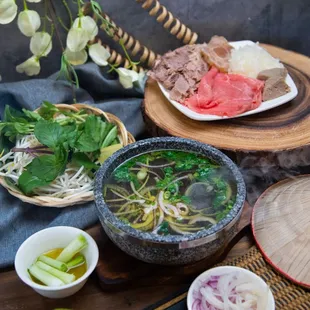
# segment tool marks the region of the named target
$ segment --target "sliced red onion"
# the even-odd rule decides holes
[[[198,290],[193,291],[193,301],[192,310],[259,310],[265,310],[267,303],[269,291],[269,287],[265,288],[260,284],[255,282],[249,275],[238,272],[233,272],[221,271],[218,275],[209,277],[206,281],[202,281]]]

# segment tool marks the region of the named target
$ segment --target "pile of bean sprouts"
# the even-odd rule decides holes
[[[51,183],[49,185],[40,187],[34,190],[34,194],[40,196],[47,196],[61,198],[72,198],[81,194],[91,192],[93,191],[94,181],[88,174],[84,167],[77,167],[71,164],[68,164],[63,174],[59,176]],[[24,171],[26,166],[34,160],[34,155],[26,152],[13,152],[11,151],[4,155],[0,155],[0,176],[10,178],[16,185],[20,176]],[[39,142],[34,135],[27,135],[17,139],[15,148],[31,148],[40,146]]]

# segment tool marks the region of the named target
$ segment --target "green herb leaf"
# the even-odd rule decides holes
[[[169,233],[169,223],[167,221],[163,221],[159,228],[158,233],[165,235],[168,235]]]
[[[68,154],[66,150],[60,145],[56,150],[54,155],[45,155],[35,158],[30,164],[26,166],[26,171],[23,172],[18,181],[18,185],[22,191],[26,194],[30,194],[35,188],[43,186],[48,184],[52,182],[56,177],[64,172],[68,158]]]
[[[15,142],[16,136],[20,134],[29,134],[33,132],[34,126],[34,122],[33,118],[29,117],[25,114],[24,113],[13,108],[7,105],[6,105],[4,113],[3,121],[1,122],[0,123],[0,133],[5,136],[9,138],[7,139],[12,142]]]
[[[83,132],[78,139],[76,143],[76,147],[79,151],[86,152],[91,152],[95,151],[99,149],[99,144],[95,142],[92,138]]]
[[[117,182],[128,182],[132,181],[133,177],[133,174],[130,172],[128,167],[126,166],[122,166],[118,168],[117,169],[114,173],[114,176]]]
[[[80,152],[76,153],[74,153],[72,157],[72,163],[79,167],[83,166],[87,169],[93,169],[98,170],[99,166],[92,162],[89,157],[85,154]]]
[[[0,155],[3,151],[3,154],[9,153],[10,149],[15,145],[8,139],[9,138],[1,134],[1,122],[0,125]]]
[[[38,114],[43,118],[47,120],[53,119],[53,116],[57,113],[61,111],[54,105],[47,101],[43,101],[43,102],[39,110],[38,109]]]
[[[66,156],[63,151],[59,151],[56,155],[45,155],[35,158],[26,168],[29,173],[36,176],[41,179],[46,181],[49,182],[53,181],[58,175],[64,171],[65,165],[64,160],[65,162]]]
[[[34,190],[33,189],[43,186],[47,185],[51,182],[48,182],[39,178],[36,176],[31,175],[28,171],[24,171],[21,175],[18,180],[18,185],[21,190],[27,195],[32,194],[30,193]]]
[[[168,185],[168,184],[172,182],[175,178],[173,175],[173,170],[171,167],[167,167],[163,169],[164,174],[164,178],[156,183],[156,187],[159,189],[165,189]],[[175,186],[176,185],[172,184],[166,189],[173,193]]]
[[[6,123],[0,122],[0,134],[2,131],[7,125]]]
[[[139,184],[139,182],[137,178],[137,174],[129,170],[129,169],[135,165],[136,161],[135,159],[131,159],[116,169],[114,173],[114,177],[117,182],[128,182],[133,181],[135,185],[135,186]]]
[[[5,108],[3,120],[5,122],[11,123],[15,122],[19,122],[26,123],[28,122],[26,117],[24,113],[20,111],[15,109],[8,105],[6,105]]]
[[[23,112],[28,119],[32,121],[38,121],[43,118],[38,114],[38,113],[24,109],[22,109]]]
[[[98,144],[102,142],[103,136],[105,132],[105,129],[107,125],[99,116],[91,115],[89,115],[86,120],[85,123],[85,133],[90,136],[91,136],[94,142],[98,143]]]
[[[78,133],[76,124],[72,124],[70,125],[62,126],[63,132],[63,138],[62,142],[66,145],[73,149],[75,147],[78,136]]]
[[[109,132],[105,138],[101,146],[101,148],[107,147],[108,146],[112,144],[113,140],[115,140],[117,136],[118,131],[117,126],[114,126]]]
[[[36,124],[34,132],[36,137],[40,143],[47,146],[52,149],[55,149],[58,145],[63,145],[67,150],[69,147],[74,148],[77,138],[78,134],[76,124],[62,126],[56,122],[52,121],[49,121],[42,119]]]
[[[30,123],[25,123],[14,122],[10,123],[0,123],[0,131],[4,136],[8,137],[9,141],[14,142],[15,142],[16,136],[20,134],[24,134],[25,135],[29,134],[33,132],[34,127],[35,126]]]
[[[34,134],[41,144],[45,145],[53,149],[64,141],[64,133],[63,129],[58,123],[50,121],[44,120],[40,120],[36,125],[34,130]]]
[[[92,152],[97,150],[100,149],[105,133],[107,126],[107,125],[100,117],[92,115],[91,115],[86,118],[86,120],[84,124],[84,128],[79,128],[83,131],[77,141],[76,146],[77,149],[83,152]]]

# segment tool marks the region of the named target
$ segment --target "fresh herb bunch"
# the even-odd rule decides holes
[[[64,172],[68,164],[87,169],[91,175],[98,169],[97,161],[100,157],[101,151],[112,145],[120,146],[120,142],[118,138],[117,126],[105,121],[102,117],[88,114],[82,110],[78,112],[60,110],[54,105],[46,101],[44,101],[38,113],[26,110],[19,111],[6,105],[3,119],[0,123],[0,164],[6,161],[1,159],[9,152],[23,152],[32,155],[33,159],[23,170],[16,183],[19,189],[26,195],[31,195],[36,188],[48,185]],[[22,148],[15,147],[10,150],[11,146],[15,144],[19,137],[33,135],[38,142],[38,145],[32,147]]]

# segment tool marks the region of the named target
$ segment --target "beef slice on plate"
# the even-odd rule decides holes
[[[287,70],[284,68],[274,68],[272,69],[265,70],[261,72],[260,72],[257,78],[260,80],[264,80],[265,84],[263,92],[263,101],[266,101],[274,99],[282,96],[289,92],[290,90],[289,86],[287,85],[285,80],[287,75]]]

